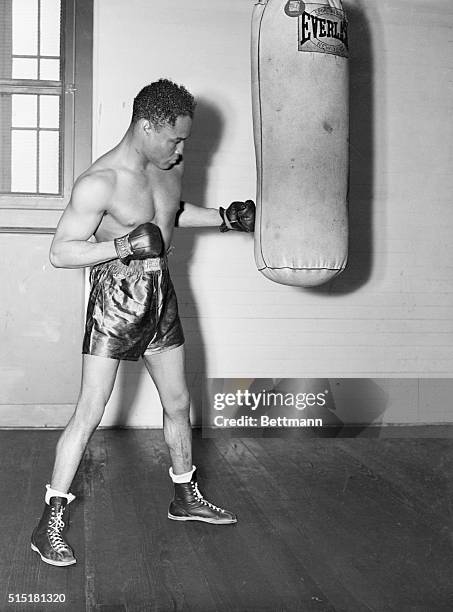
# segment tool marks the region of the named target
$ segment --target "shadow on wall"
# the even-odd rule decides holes
[[[368,437],[379,437],[380,433],[378,427],[369,428],[369,425],[375,425],[381,423],[388,404],[388,394],[378,385],[370,379],[354,379],[283,379],[274,386],[275,390],[295,395],[300,392],[325,393],[326,401],[325,406],[312,408],[307,407],[304,411],[304,418],[322,418],[323,427],[320,431],[308,429],[304,432],[309,437],[357,437],[366,431]]]
[[[379,24],[369,3],[364,9],[360,0],[356,2],[343,1],[348,20],[350,54],[349,65],[350,73],[349,80],[350,102],[350,133],[349,210],[349,255],[347,267],[340,275],[324,285],[309,290],[317,293],[336,294],[340,295],[350,293],[358,289],[368,281],[373,267],[373,229],[372,225],[374,182],[373,170],[374,162],[374,62],[371,29],[375,37]]]
[[[381,385],[370,379],[346,378],[344,379],[330,379],[330,388],[337,416],[343,425],[336,428],[336,437],[357,437],[364,433],[368,438],[381,436],[381,427],[369,427],[383,424],[385,412],[389,406],[389,394]]]
[[[186,338],[186,372],[194,413],[194,422],[201,420],[201,387],[206,373],[204,341],[201,332],[196,311],[196,297],[193,293],[189,275],[190,261],[199,235],[208,232],[217,231],[210,228],[187,228],[175,230],[173,241],[176,250],[169,260],[173,283],[178,297],[179,311]],[[183,183],[183,199],[198,205],[208,204],[206,198],[209,170],[212,157],[219,145],[223,133],[224,120],[219,109],[206,99],[197,98],[197,102],[190,139],[186,143],[184,154],[185,168]],[[119,408],[115,416],[114,424],[119,426],[127,424],[131,407],[136,398],[144,363],[121,368],[117,383],[120,389]],[[158,407],[151,406],[152,411]]]

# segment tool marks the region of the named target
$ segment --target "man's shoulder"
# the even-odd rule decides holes
[[[75,182],[73,187],[69,204],[69,208],[80,213],[99,211],[109,211],[112,195],[115,191],[116,177],[114,171],[106,168],[96,168],[94,165],[80,175]]]
[[[117,180],[117,171],[113,168],[103,165],[99,165],[96,161],[92,166],[83,172],[77,179],[74,185],[74,189],[87,188],[94,188],[103,189],[114,188]]]
[[[117,180],[117,172],[112,168],[99,166],[95,163],[78,177],[72,189],[72,198],[73,203],[77,203],[81,202],[87,205],[91,202],[94,204],[101,205],[105,208],[107,207],[115,188]]]

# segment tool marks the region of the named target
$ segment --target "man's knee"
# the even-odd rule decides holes
[[[85,437],[89,437],[100,423],[105,410],[106,402],[105,398],[99,395],[95,395],[91,397],[82,397],[80,398],[73,416],[72,423],[73,427]]]
[[[161,399],[164,411],[166,416],[174,420],[184,420],[189,417],[190,405],[190,398],[188,390],[184,389],[179,392],[172,393]]]

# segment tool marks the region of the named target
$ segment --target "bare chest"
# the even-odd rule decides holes
[[[181,190],[181,179],[178,175],[167,173],[168,175],[124,177],[128,180],[118,180],[107,210],[96,233],[97,240],[111,239],[127,232],[141,224],[150,221],[154,223],[160,227],[164,238],[170,238],[174,224],[175,216],[180,204]]]

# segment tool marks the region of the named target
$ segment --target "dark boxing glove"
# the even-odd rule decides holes
[[[236,201],[231,203],[227,209],[220,207],[219,211],[222,222],[219,228],[221,232],[225,232],[231,230],[246,232],[253,232],[255,223],[255,203],[251,200],[247,200],[244,202]]]
[[[139,260],[158,257],[162,254],[163,248],[163,241],[159,227],[151,222],[148,222],[140,225],[128,234],[114,240],[115,247],[118,257],[123,263],[127,264],[134,259]]]

